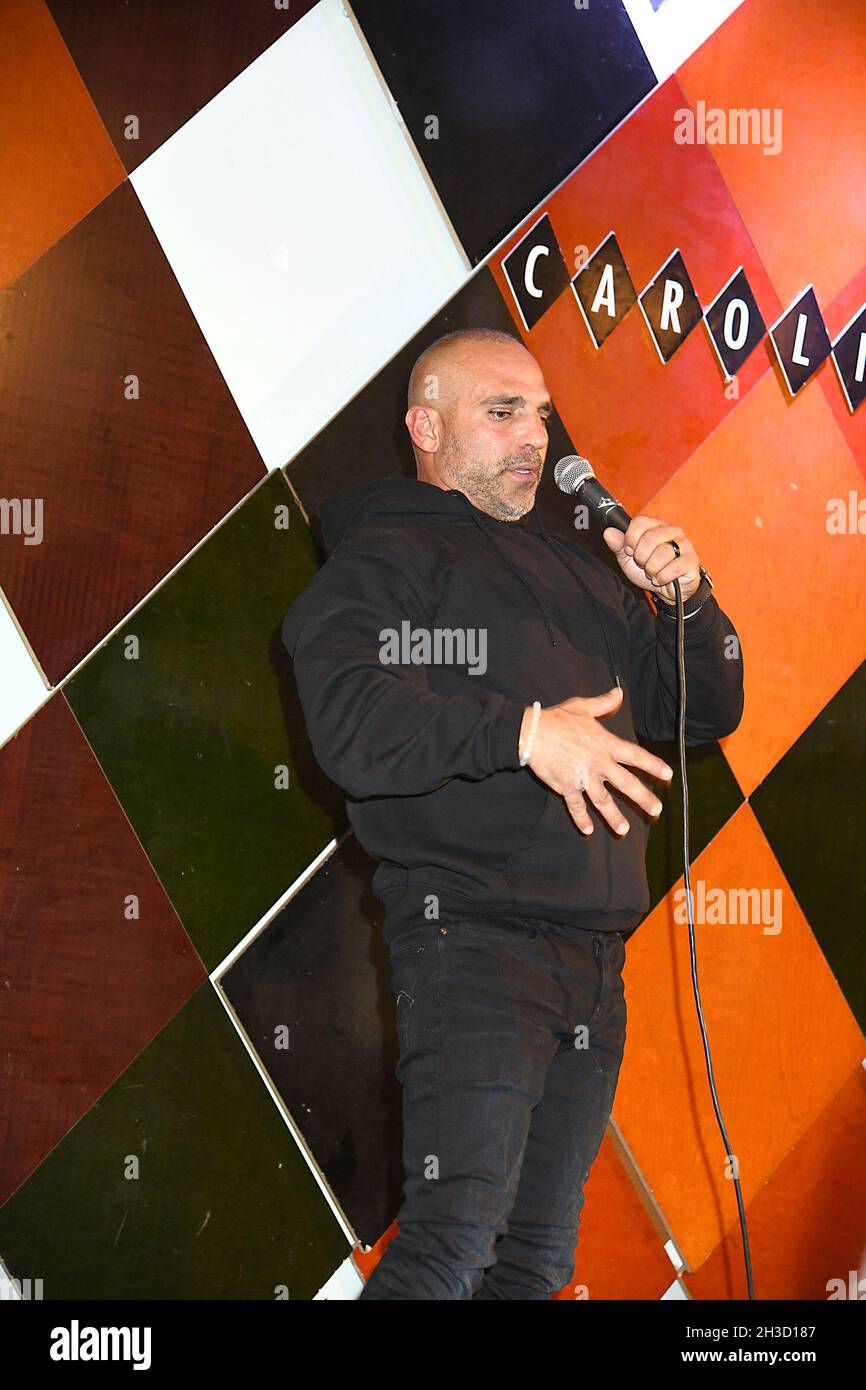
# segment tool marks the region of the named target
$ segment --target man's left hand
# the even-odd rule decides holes
[[[638,515],[631,520],[625,533],[611,527],[604,528],[603,537],[610,550],[614,553],[625,577],[637,586],[674,604],[677,596],[672,582],[679,578],[683,601],[693,594],[700,584],[699,561],[695,549],[681,528],[645,515]],[[671,544],[675,539],[681,553],[677,556]]]

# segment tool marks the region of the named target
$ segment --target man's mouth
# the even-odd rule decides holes
[[[539,470],[538,465],[529,464],[510,467],[508,471],[512,472],[516,476],[527,480],[536,478]]]

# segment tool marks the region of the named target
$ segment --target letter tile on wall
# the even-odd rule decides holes
[[[818,371],[817,378],[823,388],[835,418],[862,473],[866,478],[866,404],[861,404],[853,414],[841,389],[836,367],[831,370]],[[824,315],[831,341],[835,343],[854,320],[860,317],[866,298],[866,265],[864,265],[835,300],[825,308]],[[862,480],[855,490],[861,515],[858,522],[861,536],[866,534],[866,484]],[[861,374],[866,380],[866,369],[861,367]]]

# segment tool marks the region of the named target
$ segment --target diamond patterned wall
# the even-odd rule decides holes
[[[856,0],[804,7],[793,24],[782,0],[594,0],[587,10],[555,0],[543,16],[509,0],[470,7],[330,0],[288,6],[9,0],[0,11],[4,214],[0,236],[0,663],[0,987],[0,1264],[11,1277],[41,1276],[46,1298],[314,1299],[348,1258],[367,1276],[393,1236],[402,1178],[394,1003],[370,861],[346,827],[344,797],[315,766],[279,625],[324,558],[316,509],[327,496],[383,475],[415,476],[403,415],[407,375],[419,351],[442,332],[477,323],[514,332],[537,357],[553,396],[549,458],[584,452],[630,512],[673,517],[693,540],[742,639],[747,706],[735,733],[688,753],[699,970],[718,1087],[742,1175],[759,1296],[818,1299],[863,1256],[864,1171],[849,1156],[865,1122],[866,908],[860,875],[866,652],[862,573],[866,416],[855,372],[866,275],[862,244],[866,13]],[[628,1043],[610,1126],[588,1184],[573,1278],[559,1299],[666,1297],[677,1273],[697,1300],[744,1296],[739,1228],[702,1063],[683,918],[679,786],[649,836],[650,910],[627,946]],[[740,356],[718,351],[728,300],[747,297],[755,316]],[[545,475],[537,505],[551,531],[573,535],[570,505]],[[758,110],[755,139],[711,139],[709,123],[742,106]],[[665,321],[665,284],[675,271],[685,296],[681,326]],[[610,257],[617,312],[594,303]],[[609,562],[596,534],[578,538]]]

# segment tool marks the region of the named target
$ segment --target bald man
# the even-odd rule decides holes
[[[676,714],[675,589],[681,580],[688,687],[686,743],[717,740],[737,728],[743,709],[742,657],[737,635],[703,574],[695,548],[679,526],[643,514],[625,532],[603,531],[620,570],[605,566],[574,540],[548,535],[534,504],[546,460],[551,401],[539,363],[515,337],[475,328],[440,337],[419,356],[410,375],[406,420],[418,478],[388,478],[354,487],[319,509],[329,559],[285,617],[283,627],[314,752],[324,771],[346,791],[348,816],[360,842],[378,862],[372,887],[384,905],[400,1053],[396,1073],[403,1087],[404,1196],[398,1230],[360,1297],[381,1300],[548,1300],[572,1279],[584,1187],[610,1115],[625,1042],[624,944],[650,906],[644,854],[649,828],[662,809],[652,781],[670,784],[672,770],[637,741],[673,739]]]

